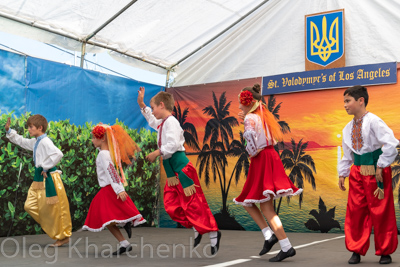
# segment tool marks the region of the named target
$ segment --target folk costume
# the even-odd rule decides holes
[[[343,135],[342,146],[344,154],[338,166],[339,177],[349,177],[349,190],[347,207],[345,221],[345,242],[348,250],[364,256],[368,250],[370,242],[370,236],[373,226],[374,234],[376,255],[391,255],[396,249],[398,244],[397,229],[393,197],[391,164],[397,155],[396,146],[400,143],[394,136],[393,131],[377,116],[367,111],[360,119],[354,119],[346,125],[343,131]],[[377,183],[375,176],[376,167],[382,168],[383,183]]]
[[[62,240],[72,235],[72,226],[68,200],[61,177],[61,171],[57,170],[56,166],[62,158],[63,154],[53,143],[51,139],[44,134],[36,138],[24,138],[14,130],[9,129],[6,136],[11,142],[33,152],[33,157],[35,169],[34,179],[28,191],[27,198],[25,202],[24,209],[42,228],[45,233],[54,240]],[[47,172],[47,177],[45,180],[41,174],[43,171]]]
[[[173,116],[169,116],[163,120],[156,119],[152,112],[151,108],[146,107],[141,110],[149,125],[158,132],[158,147],[161,153],[163,160],[163,164],[167,177],[167,182],[164,188],[164,207],[170,218],[187,228],[193,228],[198,232],[200,240],[202,235],[206,233],[210,233],[210,238],[216,238],[220,239],[220,235],[216,221],[208,205],[200,184],[196,170],[185,154],[184,141],[184,133],[177,119]],[[195,239],[195,246],[198,244]]]
[[[245,117],[244,126],[245,127],[243,137],[247,140],[246,150],[251,158],[247,179],[240,195],[232,200],[237,204],[249,207],[256,203],[268,202],[271,198],[275,199],[280,197],[297,195],[301,193],[303,189],[298,189],[288,177],[285,172],[282,162],[278,154],[273,147],[276,143],[275,139],[280,140],[284,138],[279,125],[273,116],[261,101],[257,101]],[[254,100],[250,91],[242,91],[241,96],[242,103],[249,105]]]
[[[95,138],[102,139],[107,132],[107,141],[110,150],[100,150],[96,159],[96,169],[98,181],[101,188],[92,201],[90,205],[86,220],[82,229],[94,232],[101,232],[107,225],[114,224],[125,225],[130,223],[135,226],[145,223],[146,221],[139,212],[129,196],[123,201],[116,196],[125,190],[124,185],[126,181],[122,167],[121,161],[131,165],[130,158],[134,158],[134,153],[140,149],[136,144],[124,130],[121,126],[117,125],[111,126],[100,124],[93,129],[92,133]]]

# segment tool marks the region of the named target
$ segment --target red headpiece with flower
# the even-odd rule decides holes
[[[97,139],[102,139],[104,136],[106,132],[106,129],[102,126],[98,125],[94,127],[92,131],[93,136]]]
[[[239,95],[239,100],[241,104],[245,106],[249,106],[252,102],[254,98],[253,97],[253,96],[251,92],[246,90],[247,91],[242,91]]]

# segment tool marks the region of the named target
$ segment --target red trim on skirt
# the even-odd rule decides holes
[[[286,174],[281,160],[278,153],[275,150],[273,146],[268,146],[262,150],[259,154],[251,159],[248,176],[240,195],[232,200],[237,204],[245,206],[251,206],[255,203],[261,203],[269,201],[271,197],[274,199],[286,196],[292,196],[301,194],[302,190],[296,187]]]
[[[85,223],[82,229],[91,231],[98,232],[102,230],[108,225],[112,223],[126,223],[132,221],[132,224],[135,226],[145,223],[146,221],[142,216],[137,209],[135,205],[129,196],[127,197],[126,201],[122,201],[121,199],[117,199],[117,196],[114,191],[110,184],[105,187],[101,188],[94,198],[91,203]]]

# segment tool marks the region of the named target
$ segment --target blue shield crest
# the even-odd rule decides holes
[[[343,56],[344,52],[344,25],[343,27],[344,15],[343,10],[328,13],[306,16],[306,56],[309,61],[322,66],[325,67]]]

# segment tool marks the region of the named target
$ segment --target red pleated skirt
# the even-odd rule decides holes
[[[274,199],[286,196],[291,196],[300,194],[303,190],[296,187],[286,174],[281,160],[278,154],[275,150],[273,146],[268,146],[262,150],[259,154],[251,159],[248,175],[241,194],[232,200],[236,203],[245,206],[252,206],[253,203],[261,203],[269,201],[272,197]]]
[[[126,201],[122,201],[121,199],[117,199],[117,196],[111,186],[112,185],[108,185],[108,186],[101,188],[92,201],[90,206],[86,220],[82,229],[87,230],[94,232],[98,232],[104,229],[108,225],[112,223],[123,224],[131,221],[134,226],[136,226],[145,223],[146,221],[142,216],[137,209],[135,205],[129,196],[127,197]]]

